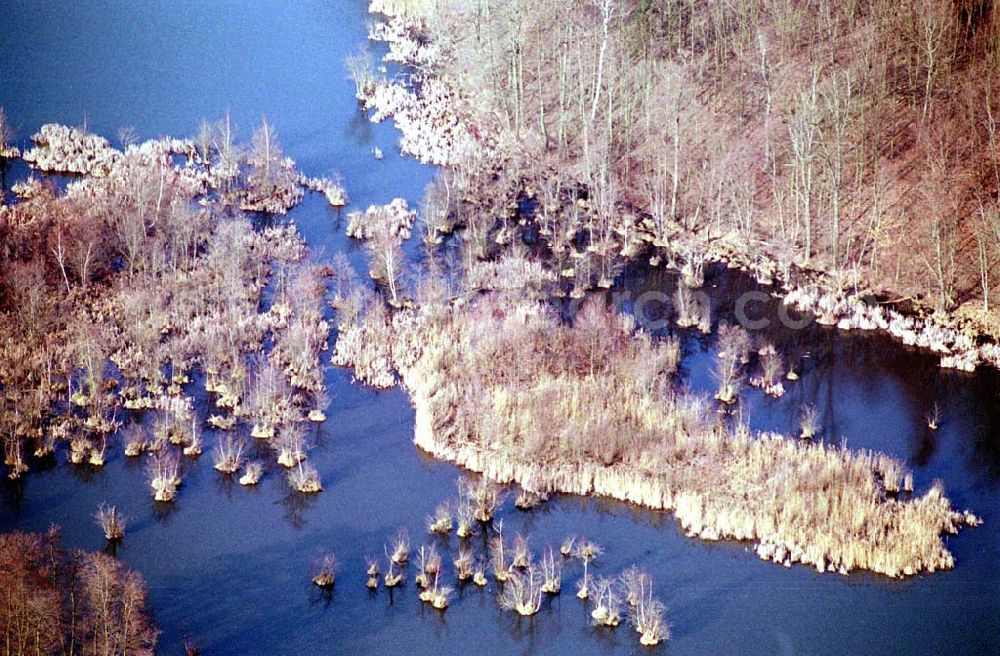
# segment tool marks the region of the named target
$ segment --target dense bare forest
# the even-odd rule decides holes
[[[137,656],[153,654],[158,636],[146,610],[146,591],[142,577],[107,555],[61,548],[58,530],[53,528],[45,535],[14,533],[0,535],[0,642],[6,654],[109,656]]]
[[[601,0],[567,3],[506,0],[499,2],[375,2],[373,9],[393,16],[372,33],[390,42],[390,59],[413,64],[422,107],[408,110],[396,90],[368,82],[369,104],[396,117],[404,132],[423,114],[431,129],[407,133],[403,145],[419,156],[451,166],[434,198],[439,214],[428,218],[436,229],[465,225],[476,251],[508,242],[518,227],[513,209],[527,196],[535,202],[538,226],[561,270],[579,279],[580,287],[609,284],[619,262],[642,253],[674,260],[694,251],[739,252],[750,262],[789,277],[789,269],[819,269],[827,289],[883,292],[886,298],[913,298],[929,309],[956,311],[979,331],[994,334],[995,266],[1000,250],[1000,184],[995,98],[1000,33],[997,10],[989,0],[832,1],[758,0],[730,4],[692,0]]]

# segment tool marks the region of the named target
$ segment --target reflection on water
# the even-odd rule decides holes
[[[66,545],[99,551],[107,545],[91,518],[100,501],[116,505],[130,520],[115,555],[146,575],[165,653],[179,653],[187,639],[213,654],[379,654],[402,647],[409,654],[644,654],[628,626],[611,631],[590,627],[588,608],[571,593],[579,570],[566,567],[563,595],[545,601],[538,615],[526,619],[497,609],[495,587],[458,586],[451,606],[443,614],[418,601],[412,579],[398,590],[366,590],[364,555],[381,556],[383,542],[404,525],[416,546],[425,541],[424,517],[455,491],[456,468],[429,459],[412,447],[413,410],[400,390],[379,393],[352,385],[349,371],[330,370],[326,381],[335,398],[327,421],[318,428],[310,458],[321,474],[325,492],[313,497],[289,493],[281,471],[272,467],[256,489],[242,487],[211,469],[210,456],[190,463],[176,504],[153,503],[141,463],[114,451],[103,469],[35,461],[27,478],[0,485],[0,530],[44,530],[53,521],[63,526]],[[801,403],[816,403],[824,415],[822,440],[890,452],[913,466],[918,492],[940,477],[957,507],[971,507],[986,523],[947,541],[959,565],[952,571],[899,582],[863,574],[841,577],[761,562],[743,543],[691,541],[679,532],[671,515],[598,499],[559,497],[527,513],[504,505],[505,535],[524,532],[536,553],[572,534],[584,534],[607,549],[593,566],[600,576],[637,564],[653,573],[656,594],[666,602],[674,636],[658,653],[689,654],[1000,653],[1000,490],[1000,380],[994,371],[968,375],[941,372],[932,357],[916,354],[884,338],[814,326],[791,331],[774,320],[764,332],[801,376],[779,400],[748,387],[737,410],[756,428],[794,433]],[[141,137],[192,133],[200,120],[230,110],[245,136],[264,113],[277,128],[287,150],[311,176],[340,171],[355,209],[401,196],[415,207],[433,171],[397,155],[392,125],[371,125],[359,114],[341,62],[365,40],[365,1],[150,3],[87,2],[6,7],[0,30],[0,101],[24,138],[46,121],[82,123],[112,137],[119,126],[134,125]],[[346,252],[361,269],[364,255],[344,235],[341,214],[313,195],[290,214],[316,253]],[[665,326],[661,332],[683,337],[682,382],[693,390],[711,392],[712,337]],[[735,299],[755,287],[746,278],[712,268],[705,281],[715,320],[734,321]],[[309,563],[320,549],[332,549],[342,564],[336,588],[326,595],[309,582]],[[618,291],[673,290],[674,279],[660,270],[629,271]],[[936,401],[945,417],[937,432],[927,430],[923,415]],[[452,537],[437,542],[448,572],[457,541]],[[673,316],[669,303],[645,307],[653,319]],[[485,552],[486,533],[474,537],[475,552]],[[752,309],[775,319],[777,304]],[[382,162],[370,155],[376,144],[387,154]],[[15,164],[8,177],[25,176],[24,165]],[[215,437],[207,430],[206,454]]]

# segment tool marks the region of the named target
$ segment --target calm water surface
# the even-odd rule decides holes
[[[443,615],[418,602],[412,582],[393,593],[370,594],[364,587],[364,555],[381,553],[382,543],[401,526],[408,527],[416,546],[424,539],[424,518],[441,501],[454,495],[459,470],[420,455],[412,445],[412,408],[399,390],[379,393],[352,384],[348,371],[332,369],[326,378],[335,400],[310,457],[322,475],[325,492],[311,499],[289,494],[281,476],[272,470],[255,490],[244,488],[214,472],[207,456],[189,467],[177,502],[169,507],[153,504],[140,462],[127,461],[118,449],[100,471],[63,464],[33,470],[21,483],[0,486],[0,530],[42,530],[54,522],[62,526],[67,545],[95,550],[106,546],[90,517],[100,502],[114,503],[130,517],[128,532],[116,555],[145,575],[162,637],[160,653],[179,653],[188,638],[209,654],[379,654],[397,650],[410,654],[625,654],[646,652],[626,626],[612,632],[589,627],[587,608],[569,592],[579,572],[571,567],[563,575],[566,594],[545,602],[539,615],[525,620],[498,611],[495,586],[463,588]],[[986,525],[947,540],[959,563],[954,571],[898,582],[863,574],[822,576],[804,567],[784,568],[758,560],[743,543],[704,543],[683,537],[671,516],[601,501],[562,496],[527,514],[504,505],[505,533],[526,532],[535,551],[572,533],[584,533],[607,548],[596,571],[611,574],[635,562],[653,574],[657,593],[668,605],[674,638],[655,652],[677,654],[1000,654],[1000,388],[996,374],[958,375],[939,372],[934,359],[909,352],[888,340],[813,327],[804,331],[767,331],[785,353],[794,355],[802,377],[780,401],[746,391],[742,408],[755,428],[793,431],[800,403],[817,403],[824,412],[825,439],[885,451],[908,461],[920,492],[940,477],[956,506],[974,508]],[[113,139],[119,128],[132,125],[141,138],[192,135],[200,121],[230,111],[245,140],[264,114],[276,127],[286,150],[310,176],[340,172],[356,209],[401,196],[416,204],[434,171],[398,155],[392,125],[371,125],[358,111],[341,62],[364,43],[367,19],[364,1],[331,2],[100,2],[6,3],[0,12],[0,101],[24,140],[46,121],[84,125]],[[319,259],[346,249],[360,265],[362,257],[344,236],[341,216],[314,195],[291,213]],[[684,333],[684,383],[693,390],[711,390],[712,339]],[[334,550],[342,562],[337,589],[325,597],[309,583],[309,563],[321,547]],[[712,270],[707,285],[719,318],[731,317],[733,299],[750,284],[738,276]],[[622,285],[632,291],[672,288],[673,278],[656,271],[630,273]],[[936,433],[926,430],[922,415],[937,400],[946,418]],[[379,163],[370,154],[376,144],[387,154]]]

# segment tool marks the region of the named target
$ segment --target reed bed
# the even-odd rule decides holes
[[[366,319],[352,329],[356,343],[375,343],[375,335],[392,337],[377,347],[395,365],[416,409],[415,444],[433,455],[484,474],[483,480],[511,483],[538,494],[559,492],[610,497],[653,508],[672,510],[687,534],[705,539],[736,539],[757,542],[760,557],[784,563],[800,562],[828,572],[864,569],[895,577],[953,567],[954,559],[941,540],[942,534],[957,532],[969,517],[953,510],[939,483],[919,496],[899,497],[897,492],[913,481],[902,464],[886,455],[762,434],[720,423],[699,399],[675,390],[672,380],[679,356],[673,341],[655,341],[635,329],[631,321],[595,304],[585,305],[571,327],[562,323],[542,302],[514,302],[488,294],[446,311],[431,306],[378,319],[370,336]],[[735,328],[727,336],[724,357],[739,365],[749,359],[749,343]],[[508,571],[510,555],[500,542],[494,552],[494,571]]]

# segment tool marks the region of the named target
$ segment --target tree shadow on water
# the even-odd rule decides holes
[[[278,502],[283,506],[285,511],[283,517],[288,522],[290,526],[296,530],[301,530],[306,526],[305,514],[308,509],[317,502],[317,496],[313,494],[306,494],[292,491]]]

